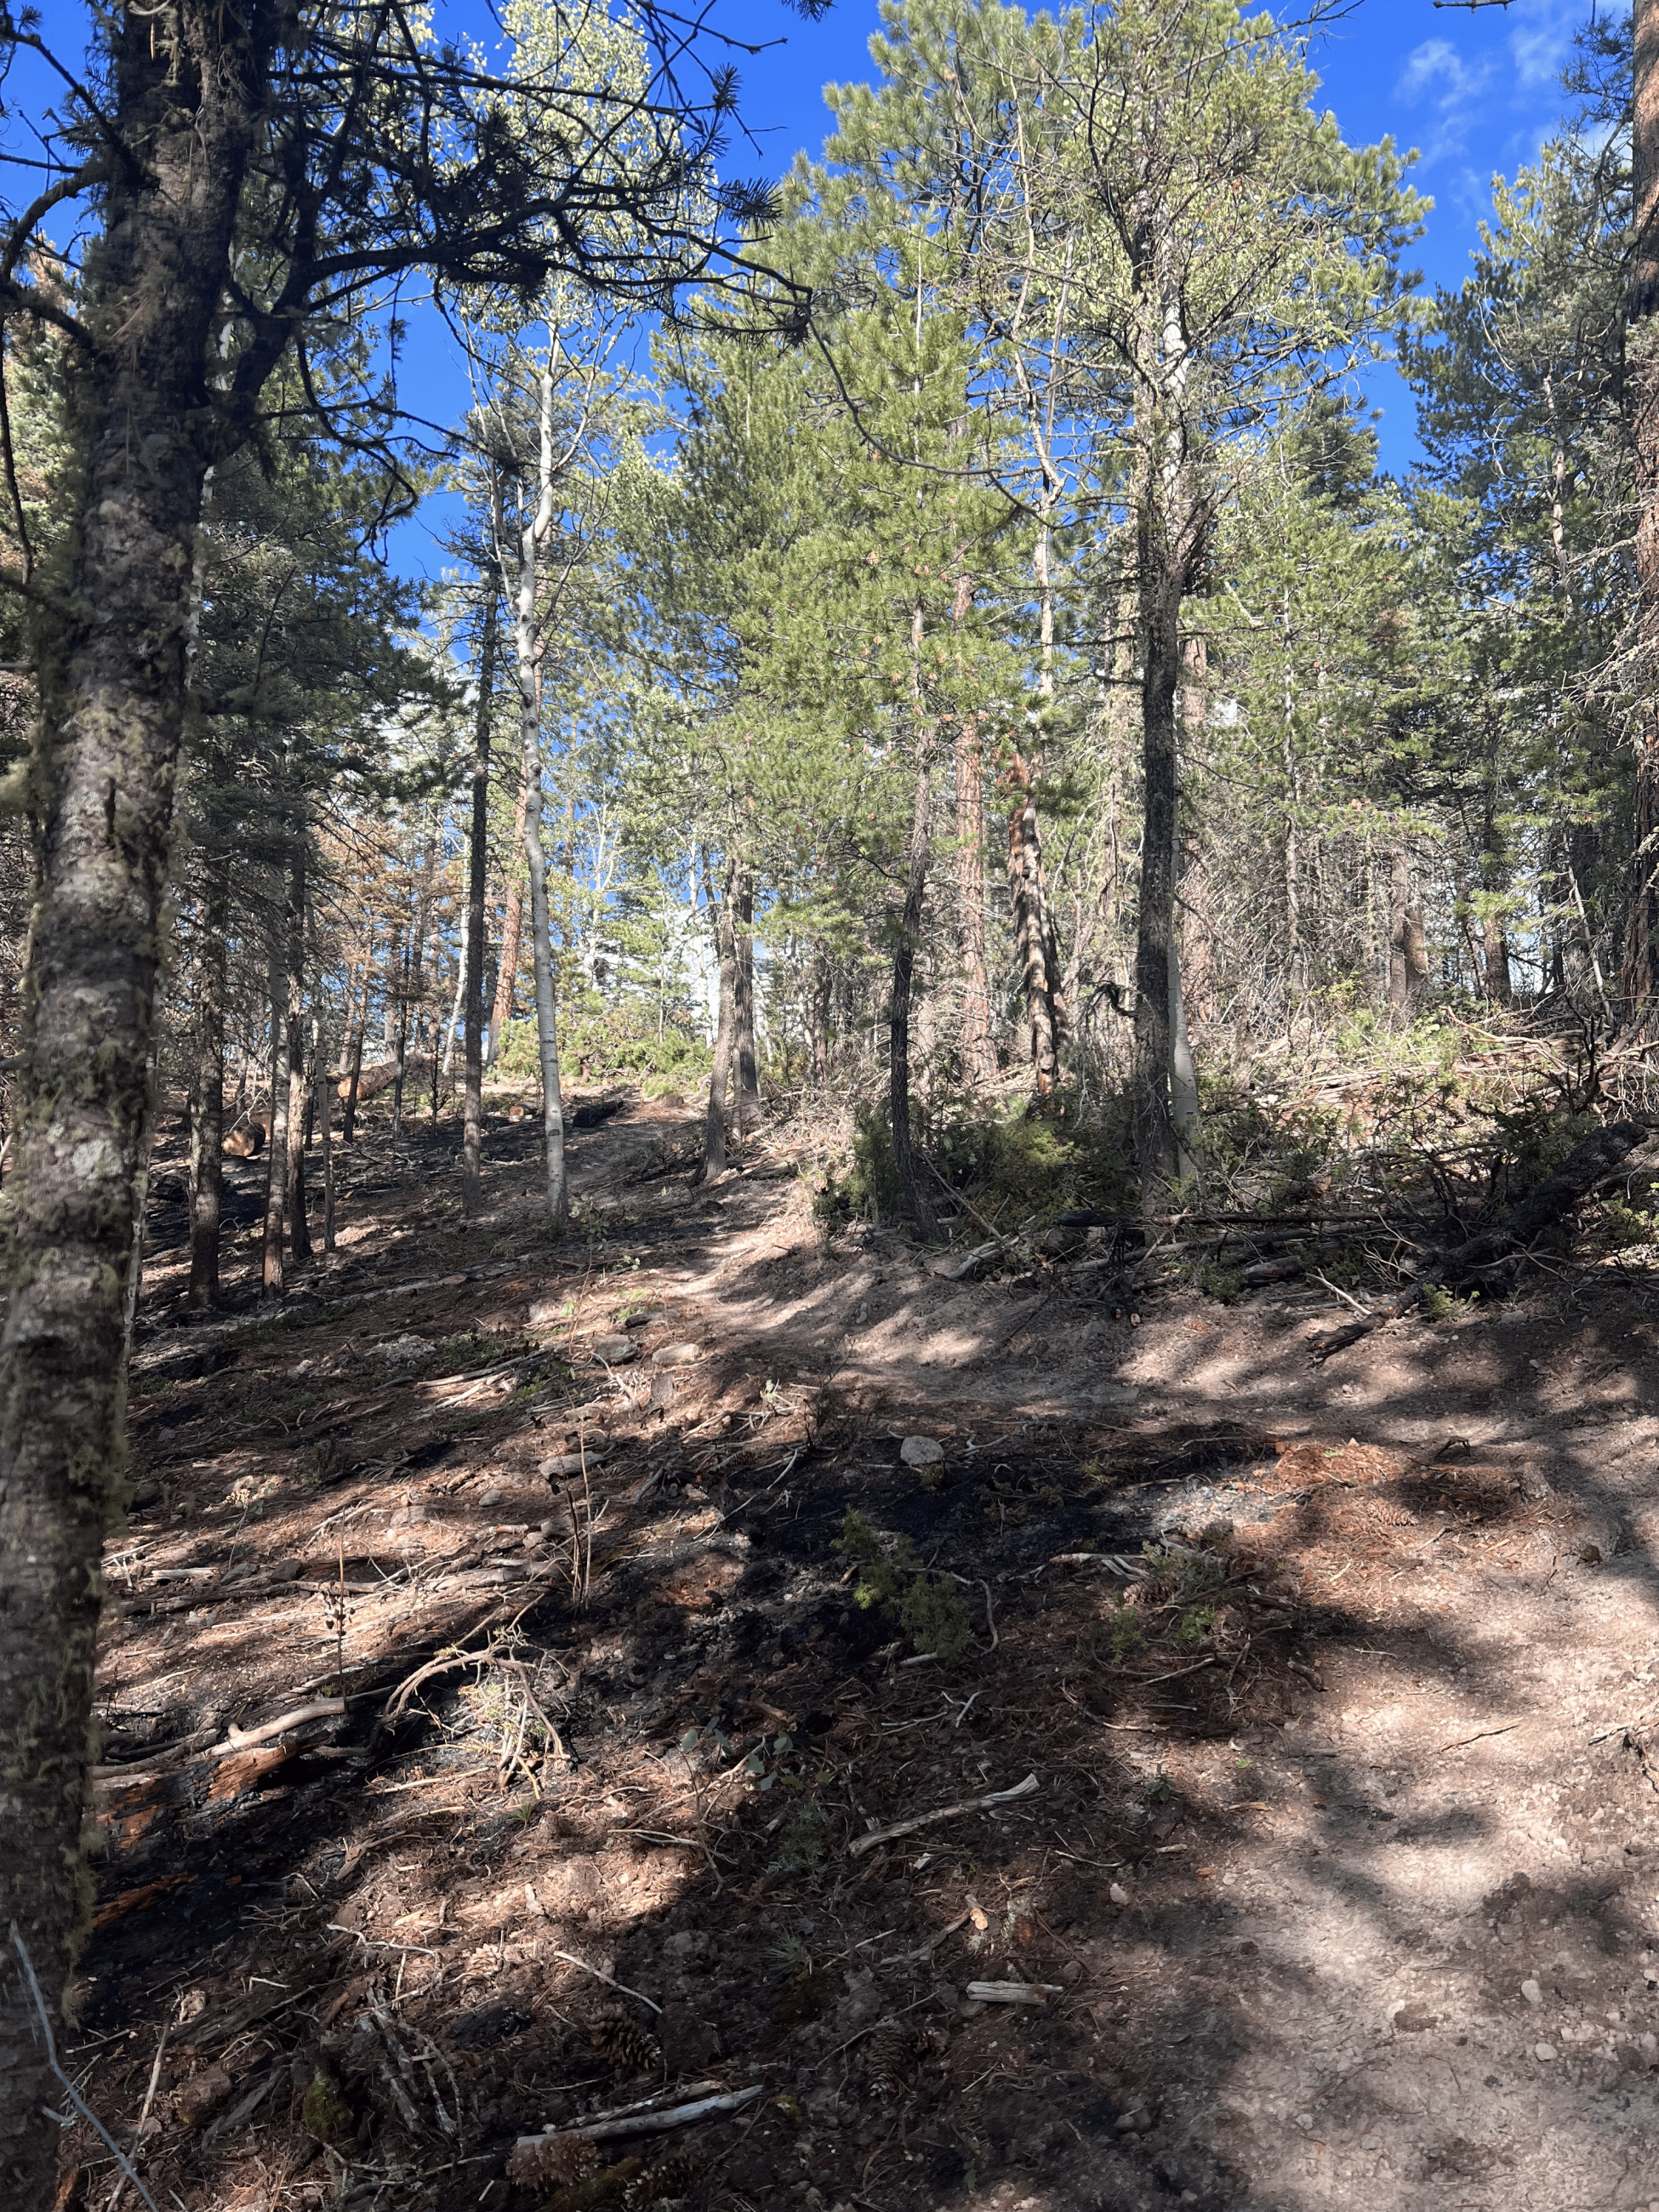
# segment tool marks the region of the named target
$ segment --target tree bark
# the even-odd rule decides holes
[[[349,1074],[342,1130],[342,1144],[349,1145],[355,1141],[356,1122],[370,998],[370,976],[372,970],[373,934],[372,928],[365,945],[362,984],[362,1003],[353,1036]]]
[[[335,1086],[330,1063],[328,1030],[321,1012],[320,1000],[313,1021],[313,1038],[315,1115],[323,1174],[323,1238],[325,1253],[333,1253],[336,1248],[334,1161],[332,1149],[332,1109]]]
[[[1659,986],[1659,0],[1634,0],[1632,158],[1634,236],[1626,290],[1626,381],[1635,469],[1638,662],[1634,688],[1640,702],[1633,797],[1633,871],[1625,951],[1623,987],[1629,1011],[1644,1017]]]
[[[190,1188],[191,1261],[188,1303],[194,1310],[210,1310],[218,1298],[222,1200],[224,1088],[224,1033],[229,892],[227,860],[216,854],[210,860],[208,888],[201,915],[202,943],[197,973],[196,1054],[191,1116]]]
[[[738,877],[736,890],[734,999],[737,1080],[737,1125],[740,1137],[758,1122],[761,1109],[757,1068],[753,930],[754,878],[746,871]]]
[[[988,980],[984,896],[984,816],[983,767],[980,725],[972,716],[961,718],[955,742],[956,850],[955,863],[959,950],[963,972],[963,996],[958,1045],[964,1085],[976,1090],[995,1082],[998,1072]]]
[[[267,1183],[263,1248],[263,1295],[267,1298],[281,1298],[286,1288],[284,1237],[289,1166],[288,1126],[289,1089],[290,1036],[285,935],[279,935],[273,945],[270,976],[270,1127],[267,1147]]]
[[[44,657],[42,739],[33,769],[41,830],[40,879],[29,949],[24,1065],[15,1085],[7,1199],[7,1306],[0,1351],[0,1862],[6,1869],[7,1917],[24,1942],[58,2021],[82,1911],[77,1884],[102,1543],[119,1506],[125,1402],[124,1321],[133,1265],[132,1203],[143,1139],[191,604],[192,557],[216,426],[204,368],[221,324],[223,284],[275,15],[179,0],[163,41],[135,10],[101,18],[110,57],[99,94],[118,154],[98,191],[102,235],[85,262],[82,314],[91,343],[76,357],[70,387],[79,471],[52,648]],[[8,2202],[31,2208],[54,2201],[57,2130],[40,2118],[58,2094],[15,1967],[0,1979],[0,2162]]]
[[[1174,1039],[1170,1015],[1177,793],[1176,701],[1181,670],[1179,618],[1183,579],[1182,567],[1168,544],[1164,519],[1148,500],[1143,506],[1139,553],[1140,611],[1144,652],[1142,690],[1144,804],[1134,1024],[1134,1091],[1137,1161],[1143,1210],[1154,1210],[1163,1203],[1163,1187],[1177,1167],[1176,1145],[1170,1097],[1170,1073]]]
[[[486,602],[480,651],[479,688],[471,779],[467,926],[464,987],[465,1088],[462,1179],[463,1212],[467,1218],[476,1217],[481,1205],[482,1079],[484,1062],[483,994],[489,833],[489,769],[492,710],[495,675],[499,600],[493,576],[485,579]]]
[[[931,781],[925,757],[919,763],[910,832],[905,893],[894,951],[889,1018],[890,1114],[895,1169],[904,1203],[923,1242],[938,1243],[941,1235],[930,1194],[922,1186],[915,1158],[910,1118],[910,1029],[914,978],[931,852]]]
[[[1021,967],[1030,1052],[1037,1098],[1049,1097],[1058,1082],[1060,1035],[1059,964],[1043,878],[1038,818],[1030,770],[1022,753],[1013,750],[1006,775],[1010,799],[1007,865],[1015,946]]]
[[[814,947],[805,994],[805,1012],[811,1081],[816,1085],[827,1082],[830,1070],[830,1026],[835,978],[834,966],[828,947],[821,943]]]
[[[396,997],[396,1023],[394,1042],[395,1073],[393,1082],[392,1136],[394,1144],[400,1134],[405,1079],[411,992],[412,963],[414,954],[412,927],[408,941],[400,941],[399,934],[394,932],[393,943],[397,951]]]
[[[543,1100],[545,1182],[550,1231],[556,1237],[565,1232],[568,1213],[545,862],[541,839],[542,766],[536,598],[540,551],[551,525],[553,505],[552,373],[550,364],[538,377],[539,453],[534,504],[526,501],[521,512],[514,611],[515,657],[520,708],[522,777],[526,798],[523,838],[530,892],[536,1012]]]
[[[1391,1013],[1397,1018],[1409,1021],[1419,1011],[1425,996],[1428,979],[1423,913],[1415,889],[1409,851],[1402,845],[1389,854],[1389,1002]]]
[[[306,834],[303,824],[296,825],[290,878],[286,951],[289,1085],[287,1196],[293,1260],[299,1265],[312,1258],[306,1187],[306,1160],[308,1097],[305,1055]]]
[[[523,906],[523,888],[515,873],[510,875],[505,896],[501,943],[497,968],[496,987],[485,1054],[485,1066],[493,1066],[500,1054],[503,1033],[511,1018],[521,945]],[[529,790],[521,763],[511,849],[515,856],[522,852]]]
[[[705,1121],[703,1157],[693,1182],[710,1182],[724,1172],[726,1164],[726,1104],[737,1030],[737,980],[738,957],[733,908],[737,875],[735,863],[727,863],[721,900],[714,904],[705,856],[704,869],[714,925],[719,986],[719,1009]]]

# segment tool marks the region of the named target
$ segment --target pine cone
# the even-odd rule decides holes
[[[907,2031],[896,2022],[889,2022],[877,2030],[870,2039],[866,2056],[866,2079],[871,2095],[878,2102],[890,2103],[902,2096],[907,2092],[910,2039]]]
[[[677,2201],[692,2193],[702,2172],[702,2160],[691,2153],[678,2153],[653,2166],[629,2185],[623,2201],[629,2212],[637,2208]]]
[[[619,2009],[611,2009],[595,2018],[590,2031],[592,2046],[622,2074],[629,2075],[653,2072],[660,2066],[661,2052],[655,2036]]]
[[[539,2140],[516,2146],[508,2162],[508,2176],[516,2183],[529,2188],[550,2191],[585,2181],[598,2170],[600,2162],[598,2147],[588,2136],[568,2131],[550,2135]]]

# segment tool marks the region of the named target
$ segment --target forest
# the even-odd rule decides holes
[[[533,1254],[574,1347],[589,1296],[621,1318],[592,1358],[631,1358],[618,1189],[696,1209],[786,1176],[808,1250],[896,1250],[934,1286],[1097,1270],[1086,1294],[1125,1328],[1167,1291],[1224,1314],[1271,1284],[1322,1285],[1345,1346],[1487,1310],[1574,1254],[1565,1223],[1589,1203],[1613,1253],[1659,1249],[1659,1176],[1627,1173],[1650,1139],[1659,994],[1659,4],[1584,15],[1548,142],[1493,192],[1462,284],[1427,288],[1411,262],[1428,210],[1404,148],[1350,143],[1321,96],[1322,3],[1282,22],[1219,0],[1107,0],[1050,15],[985,0],[884,0],[866,81],[828,88],[833,135],[776,182],[750,179],[732,42],[665,6],[506,0],[489,42],[383,0],[100,9],[84,53],[26,13],[0,21],[9,63],[47,69],[54,105],[14,142],[0,270],[0,1834],[12,1945],[0,1990],[0,2154],[25,2205],[154,2203],[137,2173],[60,2185],[50,2043],[92,1908],[81,1835],[109,1705],[98,1686],[112,1554],[145,1492],[154,1329],[282,1331],[307,1301],[347,1298],[373,1193],[398,1189],[420,1276]],[[902,1536],[879,1565],[852,1506],[841,1536],[871,1595],[944,1648],[958,1631]],[[1393,362],[1413,401],[1419,459],[1382,469],[1370,379]],[[592,1497],[560,1505],[573,1590],[594,1575]],[[1203,1579],[1176,1567],[1170,1651],[1200,1650]],[[427,419],[422,348],[463,363],[467,404]],[[343,2203],[362,2174],[307,2093],[305,2120]],[[439,537],[441,574],[413,576],[398,552],[417,518]],[[414,2084],[393,2038],[393,2125]],[[567,1440],[586,1486],[589,1404]],[[824,1449],[820,1398],[796,1449]]]

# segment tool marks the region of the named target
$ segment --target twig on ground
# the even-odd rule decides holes
[[[223,1742],[210,1746],[210,1757],[223,1758],[270,1741],[307,1723],[318,1718],[343,1717],[348,1708],[344,1697],[319,1698],[253,1729],[244,1731],[231,1724]]]
[[[672,2109],[642,2110],[637,2107],[625,2108],[625,2114],[586,2119],[568,2129],[548,2135],[518,2138],[518,2148],[527,2148],[557,2140],[558,2134],[566,2133],[595,2141],[665,2131],[718,2114],[738,2111],[765,2094],[765,2084],[757,2084],[737,2091],[717,2094]]]
[[[151,2112],[158,2087],[162,2063],[173,2022],[169,2021],[164,2023],[154,2057],[147,2089],[133,2136],[135,2146],[143,2140],[144,2130]],[[117,2184],[105,2212],[117,2212],[125,2191],[128,2176],[124,2171],[118,2178]]]
[[[660,2014],[663,2008],[640,1992],[617,1981],[611,1976],[578,1957],[560,1950],[554,1950],[550,1954],[584,1971],[617,1991],[633,1997],[644,2003],[654,2013]]]
[[[958,1802],[870,1832],[854,1839],[848,1847],[848,1856],[857,1856],[878,1845],[944,1820],[989,1808],[1029,1796],[1039,1789],[1038,1779],[1034,1772],[1010,1789]]]
[[[969,1999],[984,2002],[1045,2005],[1048,1996],[1064,1994],[1063,1985],[1018,1983],[969,1982],[965,1988],[965,1995]]]
[[[1358,1315],[1367,1319],[1371,1318],[1371,1310],[1331,1281],[1316,1269],[1310,1269],[1312,1278],[1347,1305]]]

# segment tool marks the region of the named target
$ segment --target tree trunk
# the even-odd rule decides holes
[[[814,947],[805,995],[805,1012],[811,1079],[815,1085],[827,1082],[830,1070],[830,1023],[834,998],[835,969],[828,948],[821,943]]]
[[[356,1121],[370,997],[372,950],[372,932],[365,947],[362,987],[362,1004],[353,1036],[349,1075],[342,1131],[342,1143],[348,1146],[355,1141]]]
[[[922,1186],[915,1158],[910,1118],[910,1029],[914,978],[931,852],[931,781],[924,757],[919,765],[910,834],[905,893],[894,951],[889,1019],[890,1111],[895,1170],[905,1205],[924,1243],[939,1243],[941,1235],[931,1196]]]
[[[705,1121],[703,1158],[693,1182],[710,1182],[725,1171],[726,1162],[726,1103],[737,1030],[737,983],[738,957],[733,905],[737,877],[735,864],[727,863],[721,901],[714,904],[705,857],[705,878],[714,922],[719,985],[719,1011]]]
[[[736,899],[734,992],[735,1042],[737,1072],[737,1124],[740,1137],[758,1122],[761,1109],[757,1069],[753,933],[754,878],[745,871],[737,881]]]
[[[1480,948],[1485,993],[1489,1004],[1506,1009],[1513,1006],[1514,993],[1510,957],[1498,899],[1508,885],[1507,858],[1497,813],[1495,776],[1488,783],[1479,860],[1480,879],[1484,897],[1480,919]]]
[[[520,708],[522,776],[525,793],[524,846],[530,890],[535,997],[543,1102],[545,1178],[550,1231],[556,1237],[565,1232],[568,1212],[545,862],[541,842],[542,768],[538,669],[536,647],[537,588],[540,550],[551,524],[553,490],[552,381],[550,367],[539,378],[539,460],[537,503],[521,513],[515,607],[515,656]]]
[[[1659,987],[1659,0],[1634,0],[1632,155],[1634,240],[1627,277],[1626,364],[1636,489],[1635,548],[1638,589],[1638,655],[1633,689],[1640,703],[1633,808],[1633,875],[1625,951],[1623,988],[1630,1010],[1644,1016]]]
[[[323,1237],[325,1252],[331,1254],[336,1249],[334,1165],[331,1139],[332,1109],[335,1085],[330,1065],[328,1030],[321,1012],[319,994],[319,1009],[313,1018],[313,1042],[315,1089],[314,1095],[315,1115],[323,1174]]]
[[[140,1168],[191,606],[192,558],[216,421],[204,383],[270,40],[285,34],[273,10],[230,10],[180,0],[164,37],[131,9],[100,17],[111,58],[96,94],[114,158],[98,191],[101,238],[83,264],[83,312],[94,343],[76,356],[70,388],[79,468],[63,487],[74,503],[43,682],[42,740],[32,769],[41,841],[25,995],[27,1027],[13,1097],[0,1381],[0,1858],[6,1869],[6,1917],[27,1948],[52,2020],[59,2025],[80,1914],[84,1780],[104,1540],[118,1516],[125,1407],[124,1323],[133,1267],[133,1194]],[[0,1981],[0,2166],[7,2202],[31,2209],[53,2203],[58,2131],[40,2117],[59,2095],[15,1961]]]
[[[1134,1024],[1134,1093],[1137,1162],[1143,1210],[1156,1210],[1163,1202],[1163,1186],[1177,1168],[1177,1154],[1170,1091],[1174,1037],[1170,1017],[1177,793],[1176,701],[1181,673],[1179,623],[1183,574],[1166,543],[1161,518],[1148,500],[1143,507],[1139,554],[1140,611],[1144,653],[1142,688],[1144,802]]]
[[[306,1161],[308,1085],[307,1082],[304,1030],[306,914],[306,840],[303,827],[296,829],[290,882],[287,945],[287,971],[289,1049],[288,1163],[287,1191],[292,1255],[297,1265],[313,1256],[307,1206]]]
[[[1419,1010],[1426,992],[1427,969],[1423,915],[1419,898],[1415,895],[1410,853],[1401,845],[1389,854],[1389,1002],[1391,1013],[1398,1019],[1410,1021]]]
[[[412,962],[414,957],[411,929],[410,942],[400,944],[395,933],[393,942],[398,950],[396,996],[396,1025],[394,1044],[395,1073],[393,1083],[392,1137],[394,1145],[400,1135],[410,1009]]]
[[[271,1040],[270,1065],[271,1124],[267,1146],[267,1183],[263,1249],[263,1296],[278,1299],[285,1291],[284,1233],[289,1166],[288,1128],[290,1041],[287,968],[283,939],[279,939],[271,953],[270,983]]]
[[[462,1176],[463,1212],[467,1219],[475,1217],[481,1205],[482,1079],[484,1062],[483,994],[489,831],[489,763],[498,624],[498,597],[493,578],[485,580],[486,603],[480,654],[479,690],[471,781],[467,924],[464,985],[465,1090]]]
[[[229,892],[226,861],[216,854],[210,861],[209,886],[201,920],[203,939],[197,975],[196,1056],[191,1118],[190,1188],[191,1261],[188,1303],[196,1310],[210,1310],[218,1299],[222,1174],[224,1034]]]
[[[955,749],[957,923],[963,977],[963,996],[958,1043],[963,1084],[975,1090],[994,1083],[998,1072],[988,980],[984,898],[984,816],[983,770],[980,726],[972,716],[963,716],[958,725]]]
[[[523,906],[522,885],[514,873],[507,886],[495,998],[485,1053],[485,1066],[493,1066],[500,1054],[503,1033],[511,1018],[520,952]],[[522,851],[530,787],[524,778],[522,761],[511,848],[515,855]]]
[[[1015,947],[1021,968],[1030,1052],[1038,1099],[1049,1097],[1058,1081],[1060,1024],[1057,1004],[1060,978],[1044,883],[1036,799],[1029,766],[1018,750],[1013,750],[1006,777],[1012,801],[1009,813],[1007,866]]]

